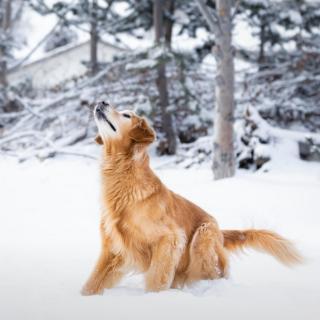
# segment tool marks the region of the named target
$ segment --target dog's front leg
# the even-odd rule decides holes
[[[119,282],[123,275],[119,268],[124,264],[123,258],[119,255],[115,255],[110,252],[108,245],[104,245],[102,249],[99,257],[95,267],[91,275],[84,286],[81,292],[83,295],[87,295],[102,294],[104,288],[111,288]]]
[[[158,291],[165,290],[170,288],[174,277],[175,271],[177,267],[184,249],[185,243],[185,238],[180,236],[170,236],[162,237],[158,243],[153,246],[152,251],[152,258],[151,262],[150,267],[146,274],[146,291]]]

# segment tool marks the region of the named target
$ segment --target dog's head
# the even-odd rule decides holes
[[[150,127],[145,118],[140,117],[132,111],[118,111],[108,103],[103,101],[97,104],[94,109],[94,116],[98,129],[99,133],[95,140],[99,144],[103,144],[115,152],[123,152],[132,150],[136,146],[142,147],[151,144],[155,139],[155,133],[151,127]]]

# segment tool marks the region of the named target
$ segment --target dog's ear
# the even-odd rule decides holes
[[[154,131],[149,125],[146,120],[147,119],[141,118],[138,122],[130,132],[130,136],[133,141],[137,143],[143,143],[148,144],[152,143],[155,139],[156,136]]]
[[[95,138],[95,142],[98,144],[102,145],[103,143],[103,141],[100,135],[98,134]]]

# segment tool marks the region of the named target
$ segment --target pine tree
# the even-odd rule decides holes
[[[286,51],[286,44],[292,41],[296,45],[295,55],[300,54],[302,50],[314,45],[318,42],[313,37],[319,38],[317,30],[320,22],[320,14],[319,5],[315,2],[303,0],[285,0],[281,1],[271,0],[244,0],[240,2],[240,10],[252,28],[254,36],[258,36],[259,42],[259,49],[257,61],[262,68],[277,61],[280,58],[287,59],[287,55],[292,53]],[[271,49],[276,48],[281,48],[281,55],[275,56]],[[291,35],[287,37],[281,29],[285,31],[290,31]],[[268,50],[269,54],[266,53]]]
[[[259,42],[259,49],[257,61],[261,67],[259,68],[264,68],[268,61],[268,57],[266,57],[266,48],[268,44],[271,47],[277,44],[281,41],[281,36],[279,32],[275,26],[279,23],[279,12],[281,12],[281,8],[282,6],[280,2],[269,0],[244,0],[240,2],[241,6],[241,11],[245,13],[246,19],[252,28],[254,35],[258,36]],[[254,31],[258,29],[258,32]]]
[[[288,30],[294,30],[295,34],[287,39],[284,40],[289,41],[294,41],[296,45],[296,49],[300,51],[306,50],[314,48],[320,48],[319,41],[319,30],[318,32],[320,21],[320,7],[318,1],[295,0],[290,1],[285,1],[282,3],[283,7],[283,10],[279,18],[279,24]]]

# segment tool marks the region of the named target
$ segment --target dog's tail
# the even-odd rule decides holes
[[[291,266],[295,264],[302,263],[303,259],[292,243],[290,241],[271,231],[265,230],[261,230],[249,229],[244,231],[236,230],[222,230],[224,238],[224,247],[231,252],[234,251],[243,249],[247,247],[270,254],[280,262],[288,266]]]

